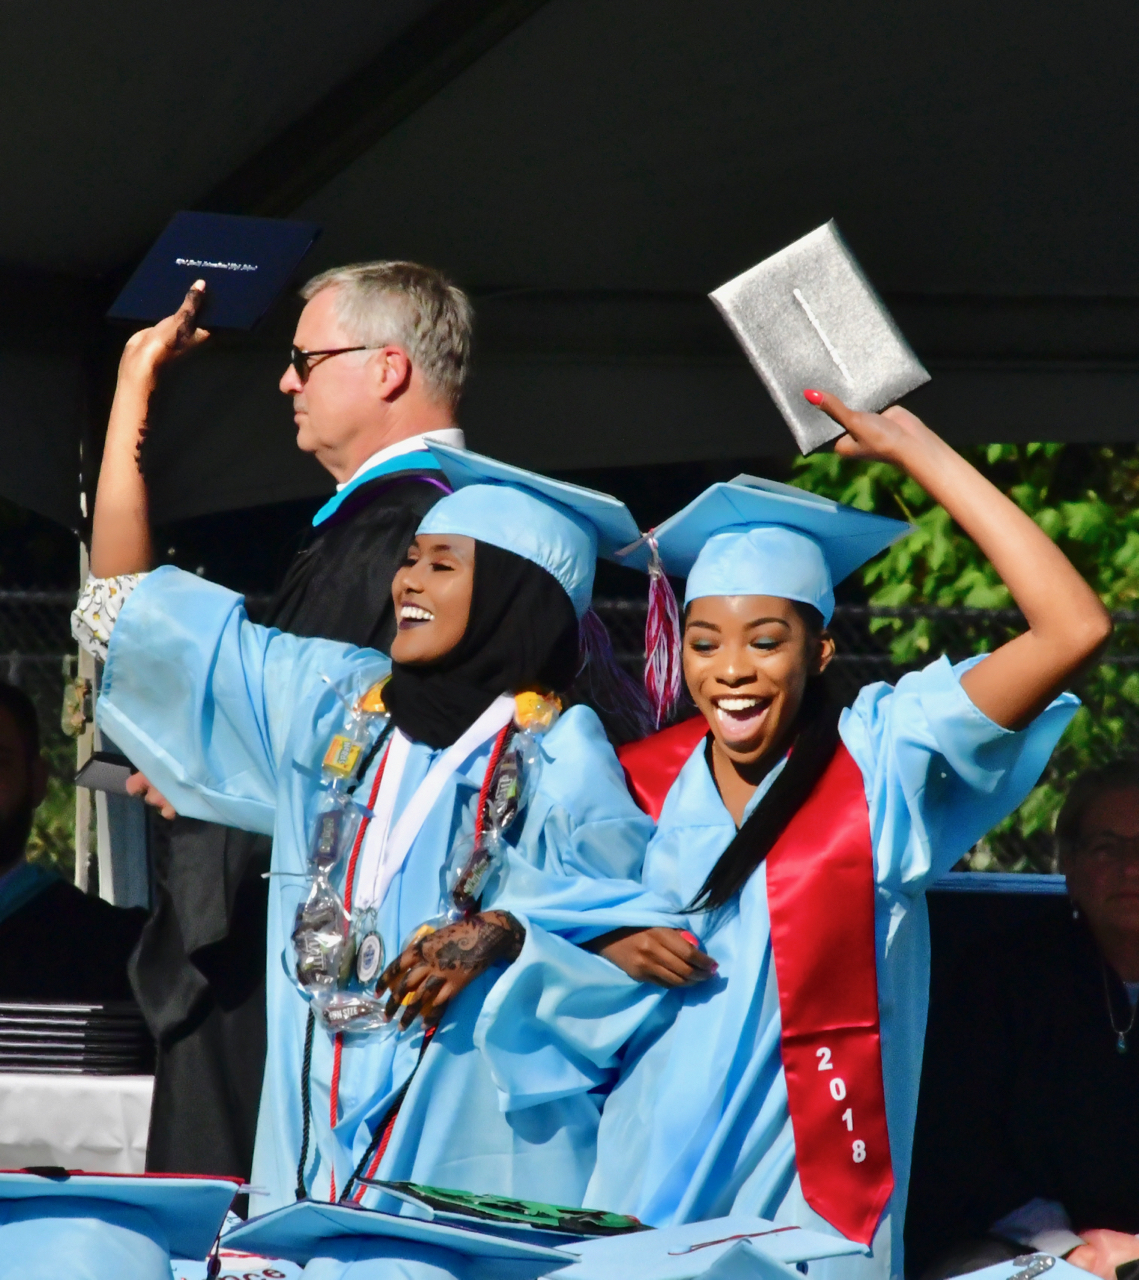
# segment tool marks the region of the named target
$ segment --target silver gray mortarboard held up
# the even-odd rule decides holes
[[[832,220],[715,290],[710,296],[737,338],[789,426],[803,454],[810,453],[843,434],[843,429],[803,399],[803,391],[809,387],[833,393],[855,410],[877,412],[929,380],[929,375],[916,357],[840,235]]]

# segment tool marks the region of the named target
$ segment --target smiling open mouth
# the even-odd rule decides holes
[[[399,626],[401,630],[417,626],[434,620],[434,614],[419,605],[405,604],[400,607]]]
[[[730,741],[741,741],[750,738],[760,730],[772,699],[749,696],[727,696],[713,699],[717,720],[724,738]]]

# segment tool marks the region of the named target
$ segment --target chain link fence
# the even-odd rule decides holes
[[[966,863],[973,870],[1052,871],[1051,824],[1069,781],[1082,770],[1134,752],[1139,739],[1139,613],[1118,613],[1112,646],[1101,663],[1082,677],[1075,690],[1085,702],[1054,754],[1044,778],[1022,807],[991,832],[971,853]],[[45,751],[54,772],[49,794],[36,819],[31,854],[70,875],[74,859],[74,742],[63,733],[60,722],[64,681],[76,658],[68,620],[76,596],[68,591],[0,591],[0,677],[25,688],[39,710]],[[837,696],[849,703],[864,685],[881,680],[892,681],[944,653],[954,662],[993,649],[1023,629],[1023,620],[1016,610],[994,611],[953,608],[885,608],[841,604],[830,626],[838,648],[830,673]],[[642,600],[605,599],[594,605],[611,633],[618,662],[640,679],[646,606]]]

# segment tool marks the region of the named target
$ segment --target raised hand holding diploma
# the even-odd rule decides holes
[[[210,337],[207,330],[197,327],[196,319],[205,295],[206,283],[200,279],[191,286],[177,312],[153,326],[134,333],[124,346],[104,447],[93,514],[90,565],[92,576],[104,578],[149,571],[153,563],[147,491],[140,464],[140,451],[148,426],[149,404],[161,367],[203,344]],[[175,817],[173,806],[139,773],[127,780],[128,795],[140,796],[166,818]]]
[[[1067,1262],[1106,1280],[1115,1280],[1118,1267],[1139,1258],[1139,1238],[1129,1233],[1103,1229],[1086,1229],[1081,1233],[1085,1242],[1066,1255]]]
[[[904,471],[924,488],[979,546],[1009,590],[1028,622],[1028,630],[994,651],[962,676],[961,685],[976,707],[996,723],[1011,730],[1024,727],[1064,689],[1077,670],[1096,655],[1111,635],[1111,619],[1097,595],[1039,526],[915,415],[896,405],[879,414],[850,410],[837,396],[807,388],[804,398],[846,431],[832,447],[845,457],[889,462]]]
[[[878,411],[930,379],[840,234],[832,220],[716,289],[710,296],[764,384],[804,454],[825,446],[838,434],[833,425],[808,410],[798,393],[806,385],[842,393],[846,402],[861,410]]]
[[[197,327],[195,318],[205,297],[205,281],[199,280],[192,285],[178,311],[147,329],[139,330],[127,341],[120,361],[116,390],[108,425],[93,514],[90,563],[93,576],[104,578],[149,570],[153,564],[147,493],[139,462],[139,451],[148,427],[149,402],[161,367],[207,341],[209,332]]]
[[[196,318],[204,300],[206,287],[205,280],[197,280],[189,289],[178,311],[149,328],[137,331],[126,343],[120,365],[120,381],[124,375],[143,375],[155,372],[157,368],[205,342],[210,336],[208,331],[197,327]]]

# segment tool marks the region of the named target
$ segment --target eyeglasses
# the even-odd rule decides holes
[[[307,382],[313,367],[313,362],[319,358],[326,358],[342,354],[367,350],[374,350],[379,348],[364,345],[333,349],[311,351],[302,349],[292,346],[290,350],[290,363],[297,376],[302,384]]]

